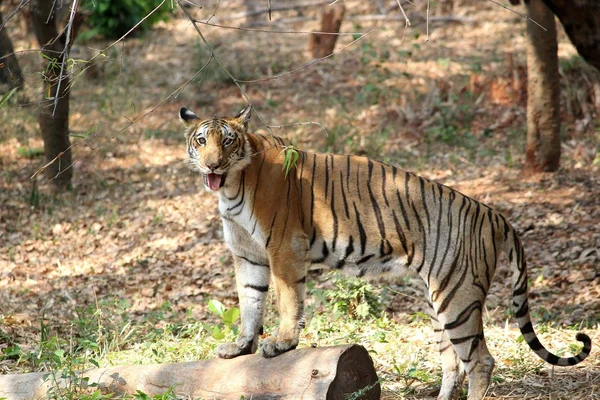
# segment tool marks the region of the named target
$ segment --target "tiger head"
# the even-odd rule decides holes
[[[250,160],[249,142],[245,137],[251,114],[251,106],[248,106],[233,118],[223,118],[217,117],[206,119],[199,118],[192,112],[185,107],[180,109],[179,118],[186,128],[186,137],[188,161],[192,168],[203,174],[205,186],[212,191],[216,191],[224,186],[228,175],[241,170],[249,164]]]

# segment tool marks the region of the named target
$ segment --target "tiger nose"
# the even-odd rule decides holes
[[[221,166],[221,162],[219,161],[215,162],[207,163],[206,165],[209,169],[213,171],[217,169]]]

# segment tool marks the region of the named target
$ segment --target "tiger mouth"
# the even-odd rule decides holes
[[[210,173],[208,174],[203,174],[204,180],[204,184],[211,190],[215,191],[220,189],[224,185],[226,178],[226,174],[220,174]]]

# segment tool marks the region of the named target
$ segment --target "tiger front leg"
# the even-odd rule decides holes
[[[262,356],[269,358],[297,348],[299,341],[299,335],[303,324],[301,322],[304,310],[305,290],[306,276],[308,268],[307,264],[303,261],[297,261],[295,262],[288,258],[287,261],[282,260],[279,262],[272,263],[273,275],[275,290],[278,306],[280,321],[276,337],[266,339],[261,342],[259,350]]]
[[[228,343],[220,345],[217,350],[218,357],[228,359],[256,352],[258,345],[258,336],[263,324],[264,306],[269,287],[270,273],[268,265],[234,256],[236,282],[240,306],[241,326],[240,332],[235,343]]]

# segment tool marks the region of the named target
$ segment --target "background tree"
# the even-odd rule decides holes
[[[6,84],[10,88],[23,86],[23,76],[17,60],[14,54],[14,50],[6,29],[3,28],[4,20],[1,11],[0,9],[0,84]],[[0,7],[3,1],[0,0]]]
[[[57,27],[56,9],[52,1],[32,0],[30,4],[32,26],[37,40],[41,48],[42,57],[48,62],[42,75],[44,80],[44,99],[41,104],[38,116],[38,120],[44,144],[44,152],[46,161],[45,174],[50,179],[55,189],[64,190],[70,187],[73,173],[71,167],[72,159],[69,136],[69,106],[70,80],[67,68],[68,54],[82,20],[81,14],[72,13],[75,17],[69,20],[70,25],[59,34]],[[72,7],[77,8],[78,1],[74,0]]]
[[[525,171],[530,172],[556,171],[559,166],[561,149],[560,140],[560,93],[557,48],[558,50],[555,19],[553,14],[547,6],[540,0],[530,0],[527,4],[527,12],[529,17],[545,28],[545,30],[533,23],[527,23],[527,57],[528,79],[527,132]]]

